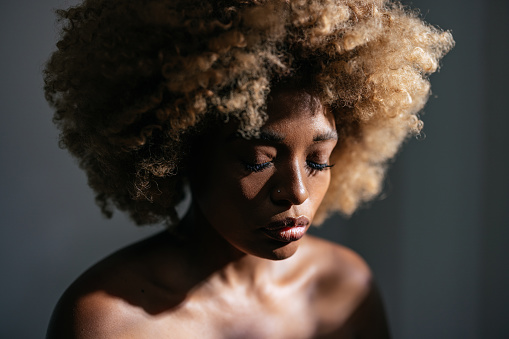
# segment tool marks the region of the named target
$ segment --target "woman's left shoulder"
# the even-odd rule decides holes
[[[359,289],[368,288],[372,281],[373,276],[370,268],[363,258],[358,254],[352,250],[346,247],[317,237],[309,236],[307,240],[306,246],[309,256],[313,258],[314,265],[318,264],[322,276],[334,277],[338,279],[343,283],[355,284]]]
[[[374,280],[372,272],[368,265],[361,256],[347,247],[314,237],[308,237],[306,247],[317,273],[314,278],[313,306],[317,312],[322,335],[338,338],[360,336],[368,338],[389,338],[389,334],[383,304]]]

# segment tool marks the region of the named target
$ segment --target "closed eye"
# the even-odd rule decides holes
[[[260,172],[272,166],[273,165],[273,161],[274,160],[262,163],[251,163],[243,161],[244,166],[247,171],[257,173],[255,172]],[[319,163],[312,161],[307,160],[309,161],[306,161],[306,166],[311,173],[318,171],[324,171],[334,166],[334,164],[330,165],[326,163]]]
[[[312,173],[318,171],[323,171],[328,169],[334,166],[334,164],[328,165],[330,164],[324,163],[319,163],[312,161],[307,160],[306,163],[306,165],[311,172]]]
[[[260,172],[270,167],[273,163],[272,161],[268,161],[270,162],[261,163],[257,164],[257,163],[252,164],[254,163],[243,162],[245,167],[247,171],[252,172]]]

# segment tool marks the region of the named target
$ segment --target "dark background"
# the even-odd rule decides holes
[[[385,299],[393,335],[395,339],[444,338],[509,338],[509,168],[508,145],[509,110],[506,106],[509,72],[509,2],[505,0],[418,0],[404,3],[419,8],[428,22],[453,31],[457,46],[443,61],[443,69],[431,77],[433,94],[424,112],[426,140],[408,140],[389,171],[384,195],[346,220],[335,216],[315,233],[351,247],[360,253],[372,267]],[[51,122],[51,112],[43,98],[41,72],[45,61],[54,47],[57,35],[52,9],[74,5],[77,0],[0,0],[0,110],[0,301],[0,338],[43,338],[53,307],[64,289],[87,267],[118,248],[161,229],[157,227],[137,228],[119,213],[111,221],[102,218],[83,174],[68,154],[57,147],[58,134]]]

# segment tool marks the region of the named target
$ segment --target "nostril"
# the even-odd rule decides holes
[[[273,187],[271,191],[271,195],[274,202],[278,204],[300,205],[308,199],[309,193],[306,184],[305,166],[302,166],[301,162],[297,160],[283,163],[283,166],[279,166],[277,174],[274,178]]]
[[[284,204],[299,205],[306,201],[309,196],[309,194],[305,186],[301,184],[294,184],[278,188],[273,190],[272,199],[276,202],[280,204]]]

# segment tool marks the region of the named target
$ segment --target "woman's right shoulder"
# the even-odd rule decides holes
[[[53,312],[48,329],[47,334],[47,339],[60,338],[123,338],[121,331],[125,331],[129,323],[129,316],[131,308],[122,299],[110,294],[105,290],[89,288],[85,291],[78,291],[79,280],[63,294]]]
[[[60,298],[53,312],[47,332],[47,339],[61,338],[131,338],[150,317],[179,303],[181,299],[178,292],[172,291],[172,289],[157,283],[157,263],[159,254],[156,245],[156,237],[133,245],[119,251],[94,265],[73,282]]]

